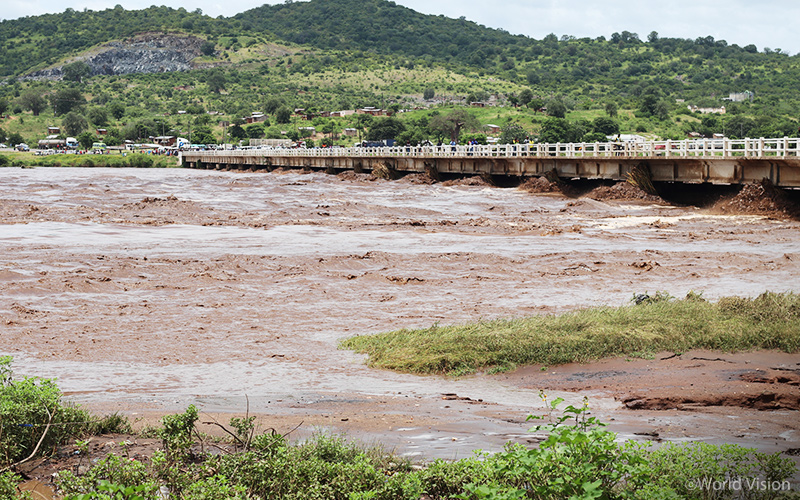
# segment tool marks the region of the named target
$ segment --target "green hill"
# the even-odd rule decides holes
[[[468,20],[426,15],[384,0],[313,0],[260,7],[229,18],[211,18],[198,11],[160,7],[131,11],[118,7],[102,11],[73,11],[0,22],[0,77],[7,79],[0,87],[0,104],[14,114],[33,109],[29,98],[35,93],[45,100],[38,110],[52,122],[60,122],[75,102],[75,112],[87,116],[92,108],[121,107],[107,122],[120,137],[143,132],[142,122],[161,123],[161,129],[189,132],[189,120],[177,112],[188,109],[219,112],[220,119],[206,119],[211,134],[221,141],[222,122],[235,120],[254,111],[266,111],[272,120],[263,133],[275,135],[288,128],[276,119],[277,108],[329,111],[366,106],[404,108],[419,107],[425,94],[435,94],[438,103],[461,104],[489,100],[500,106],[474,112],[483,123],[518,124],[531,134],[539,134],[547,119],[535,110],[546,106],[550,115],[566,116],[574,127],[567,136],[581,138],[593,130],[592,120],[608,115],[622,130],[682,139],[688,131],[734,135],[796,135],[800,104],[795,85],[800,79],[800,57],[774,52],[758,52],[754,46],[739,47],[707,36],[690,39],[662,38],[651,32],[645,39],[628,30],[595,39],[549,35],[540,41],[485,27]],[[427,125],[436,113],[420,110],[402,116],[416,137],[432,135]],[[24,123],[0,121],[0,128],[26,135],[37,134],[45,118],[31,117]],[[726,115],[692,114],[686,106],[726,107]],[[751,97],[743,102],[723,102],[723,98],[748,90]],[[175,58],[148,57],[168,50],[175,51]],[[69,90],[79,92],[80,99],[62,97]],[[341,121],[339,126],[354,125],[352,119]]]

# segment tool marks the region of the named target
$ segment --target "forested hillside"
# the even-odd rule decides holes
[[[156,131],[195,134],[209,142],[231,138],[223,123],[234,123],[233,133],[249,137],[295,135],[286,125],[295,108],[305,109],[308,117],[320,112],[371,106],[395,110],[423,108],[400,116],[408,140],[438,137],[429,125],[440,112],[435,107],[462,106],[487,100],[491,108],[471,110],[471,133],[481,135],[480,125],[495,124],[507,129],[518,127],[513,136],[577,140],[617,130],[681,139],[690,132],[736,136],[796,135],[800,113],[800,56],[730,44],[704,35],[692,40],[663,38],[653,31],[642,37],[630,30],[595,39],[548,35],[540,41],[485,27],[468,20],[425,15],[384,0],[313,0],[260,7],[229,18],[211,18],[198,11],[157,7],[129,12],[120,6],[102,11],[73,11],[0,22],[0,78],[0,113],[32,115],[26,120],[0,122],[3,132],[13,131],[29,141],[41,133],[43,121],[59,123],[67,117],[82,117],[86,126],[109,126],[115,139],[140,139]],[[337,131],[351,125],[366,132],[368,125],[346,119],[329,121],[325,140],[344,143]],[[153,58],[150,65],[112,60],[123,57],[142,59],[159,51],[191,46],[193,52]],[[245,132],[237,121],[255,111],[266,112],[269,120]],[[727,107],[725,115],[689,112],[688,105],[709,108]],[[747,98],[737,103],[722,99],[747,91]],[[592,124],[600,117],[614,123],[599,127]]]

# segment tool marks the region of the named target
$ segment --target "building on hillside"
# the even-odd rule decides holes
[[[267,116],[263,113],[259,112],[254,112],[248,117],[243,118],[246,124],[249,124],[265,122],[267,120]]]
[[[357,110],[356,113],[359,114],[368,114],[372,116],[389,116],[389,111],[373,107],[366,107]]]
[[[356,114],[356,110],[342,110],[338,111],[335,111],[331,113],[331,117],[343,117],[350,116]]]
[[[500,134],[501,132],[501,127],[493,124],[488,124],[483,127],[487,130],[488,134],[495,135]]]
[[[107,129],[103,128],[97,128],[96,130],[96,134],[99,135],[107,135],[108,133]]]
[[[47,129],[47,134],[50,135],[56,135],[60,134],[60,127],[52,126],[48,126]]]
[[[731,93],[728,98],[722,99],[734,102],[752,101],[754,97],[754,93],[748,90],[740,93]]]
[[[354,128],[345,128],[343,132],[345,136],[351,137],[359,135],[358,134],[358,130]]]
[[[687,107],[690,111],[694,113],[709,114],[725,114],[726,110],[724,106],[717,108],[702,108],[692,105],[688,105]]]

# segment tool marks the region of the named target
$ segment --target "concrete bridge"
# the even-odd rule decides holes
[[[333,173],[344,171],[368,172],[380,167],[393,174],[427,173],[435,178],[440,174],[507,176],[540,176],[554,171],[561,178],[625,180],[633,169],[648,166],[654,182],[742,184],[768,179],[775,185],[786,188],[800,188],[800,138],[759,139],[719,139],[609,143],[522,144],[461,146],[378,147],[291,149],[255,149],[184,151],[180,154],[180,165],[190,168],[255,170],[269,170],[280,167],[323,170]]]

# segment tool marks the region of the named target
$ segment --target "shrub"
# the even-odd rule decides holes
[[[198,418],[198,413],[195,405],[190,405],[183,414],[167,415],[162,418],[163,429],[160,431],[159,436],[162,440],[163,446],[168,458],[172,460],[181,460],[189,454],[190,449],[194,442],[192,435],[195,423]]]
[[[22,480],[19,476],[9,471],[0,473],[0,499],[6,499],[27,500],[31,498],[29,492],[18,493],[17,486]]]
[[[107,488],[113,487],[115,489],[133,487],[137,488],[137,492],[129,492],[143,495],[157,491],[159,486],[150,478],[147,466],[143,463],[136,460],[121,457],[114,455],[108,455],[80,476],[68,470],[60,471],[55,481],[60,490],[66,495],[78,495],[91,493],[95,491],[110,491],[97,486],[105,484]]]
[[[0,357],[0,422],[2,422],[2,434],[0,434],[0,463],[7,465],[25,459],[35,452],[41,454],[52,452],[57,446],[66,442],[70,437],[82,435],[88,432],[91,418],[88,413],[77,408],[61,405],[61,393],[54,380],[35,377],[27,377],[22,380],[13,380],[11,366],[12,358],[8,356]]]

